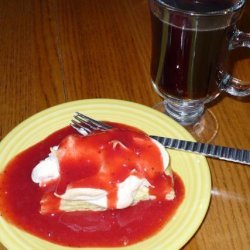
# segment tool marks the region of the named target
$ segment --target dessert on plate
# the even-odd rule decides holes
[[[159,232],[175,213],[184,198],[184,186],[180,176],[171,170],[169,155],[163,146],[138,129],[127,125],[116,123],[111,123],[113,129],[103,132],[99,131],[85,136],[79,134],[69,126],[56,131],[34,145],[19,153],[5,166],[4,170],[0,175],[0,213],[3,218],[20,229],[47,241],[59,245],[75,247],[117,247],[135,244],[148,238]]]
[[[100,132],[96,132],[85,136],[78,134],[70,135],[63,139],[59,144],[52,147],[49,155],[35,166],[32,172],[32,180],[39,185],[41,189],[48,189],[47,185],[52,185],[57,188],[44,194],[41,201],[41,214],[54,213],[60,211],[82,211],[91,210],[93,211],[111,209],[123,209],[127,207],[132,206],[143,200],[163,199],[172,200],[175,196],[173,185],[173,174],[169,162],[169,155],[162,145],[139,130],[123,127]]]

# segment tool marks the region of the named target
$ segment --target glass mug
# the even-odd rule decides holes
[[[236,28],[236,23],[240,17],[246,0],[244,0],[149,0],[149,6],[151,11],[152,33],[151,81],[155,90],[165,100],[157,107],[184,126],[188,126],[196,124],[201,118],[205,110],[205,104],[210,102],[218,96],[222,90],[236,96],[245,96],[250,95],[250,87],[249,83],[243,82],[229,75],[225,70],[225,66],[230,50],[240,47],[250,47],[250,34],[243,33]]]

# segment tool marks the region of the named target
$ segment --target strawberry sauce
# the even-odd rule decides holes
[[[134,206],[123,209],[110,209],[105,211],[61,212],[46,214],[40,214],[40,202],[44,194],[44,188],[40,188],[38,184],[32,182],[31,177],[32,170],[42,159],[46,158],[50,151],[50,147],[58,145],[67,135],[78,136],[74,130],[70,127],[66,127],[52,134],[40,142],[24,151],[15,157],[6,167],[0,176],[0,213],[6,220],[20,228],[36,236],[57,244],[75,247],[110,247],[130,245],[145,239],[157,233],[175,213],[184,198],[184,187],[183,183],[178,175],[174,172],[174,188],[176,196],[174,200],[170,201],[161,198],[149,201],[142,201]],[[87,174],[90,176],[98,172],[100,162],[95,156],[83,172],[76,161],[77,174],[67,172],[67,162],[62,173],[66,176],[57,188],[57,192],[60,193],[64,191],[68,183],[65,182],[77,180],[77,176]],[[152,170],[148,177],[155,182],[163,182],[167,176],[158,175]],[[145,150],[149,161],[157,161],[156,155],[160,153]],[[121,181],[127,176],[127,169],[123,169],[115,179]],[[47,193],[55,191],[55,186],[53,183],[45,188]],[[129,137],[123,138],[124,144],[129,144]],[[55,199],[55,207],[59,207],[59,201]],[[111,123],[113,126],[124,127],[124,125],[116,124]],[[157,189],[150,193],[157,195]],[[91,178],[86,181],[91,186]],[[161,189],[166,188],[164,185],[160,185]],[[81,185],[77,181],[73,185]],[[119,149],[120,145],[115,145]],[[112,174],[116,175],[115,170]],[[111,153],[107,150],[107,154]]]

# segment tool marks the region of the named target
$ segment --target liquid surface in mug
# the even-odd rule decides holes
[[[231,27],[225,27],[212,30],[183,29],[172,24],[181,24],[189,21],[183,17],[170,14],[168,19],[163,22],[153,14],[151,14],[152,24],[152,34],[153,38],[152,47],[151,73],[152,81],[159,92],[164,96],[170,96],[185,99],[200,99],[215,94],[218,90],[217,84],[220,80],[220,76],[219,71],[223,68],[223,64],[226,59],[228,52],[228,35],[231,31]],[[185,0],[181,1],[170,1],[173,5],[181,7],[185,2],[185,9],[198,11],[202,12],[210,10],[214,11],[228,8],[230,5],[229,1],[219,1],[200,1],[203,4],[197,4],[198,1]]]
[[[170,6],[183,10],[187,11],[204,12],[220,11],[223,10],[233,7],[237,1],[235,0],[163,0],[160,2],[162,2]]]

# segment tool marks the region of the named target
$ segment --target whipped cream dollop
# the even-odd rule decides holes
[[[54,192],[55,197],[60,199],[60,203],[59,210],[67,211],[86,210],[104,210],[110,208],[109,195],[110,197],[109,191],[104,188],[80,185],[73,186],[68,183],[66,190],[62,193],[57,193],[56,189]],[[150,188],[154,188],[152,183],[144,176],[142,174],[138,174],[138,170],[133,169],[127,177],[121,182],[114,183],[114,189],[117,189],[115,204],[112,208],[121,209],[128,207],[137,203],[140,201],[145,200],[156,199],[155,195],[150,194]],[[39,184],[40,187],[46,187],[48,183],[59,180],[61,176],[60,169],[60,156],[58,153],[60,146],[53,146],[47,158],[38,163],[33,170],[31,176],[33,182]],[[162,163],[162,169],[166,175],[172,177],[172,172],[169,163],[169,155],[163,145],[151,138],[149,138],[150,142],[157,147],[160,153],[159,155]],[[118,140],[111,140],[108,144],[112,144],[111,150],[123,151],[130,150],[123,143]],[[174,199],[175,194],[173,189],[166,193],[165,198],[170,200]],[[74,141],[71,137],[68,141],[71,148],[75,147]],[[102,166],[99,171],[95,175],[102,174]],[[45,207],[43,210],[45,212],[51,210]],[[137,144],[142,138],[136,138]],[[46,198],[41,203],[47,204]],[[147,172],[146,166],[143,171]],[[121,168],[126,164],[121,164]],[[66,150],[63,154],[67,154]],[[137,151],[135,154],[139,154]],[[105,163],[101,163],[101,165]]]
[[[59,163],[56,154],[57,149],[58,151],[58,146],[55,146],[51,148],[51,153],[49,153],[48,157],[38,163],[32,171],[31,177],[33,182],[36,183],[37,183],[41,186],[46,185],[46,183],[54,179],[56,179],[60,176],[59,169]]]

